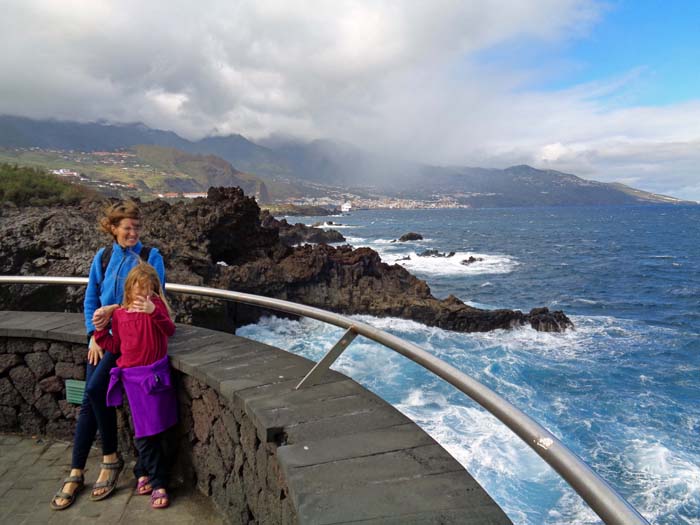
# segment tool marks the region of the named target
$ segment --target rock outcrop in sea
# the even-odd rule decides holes
[[[423,236],[421,234],[413,232],[409,232],[405,234],[404,234],[397,240],[395,239],[390,242],[406,242],[410,241],[423,240]]]
[[[466,305],[454,296],[441,300],[433,297],[427,284],[400,266],[384,264],[376,252],[368,248],[335,247],[324,244],[293,246],[287,230],[289,226],[269,216],[260,217],[260,210],[254,199],[245,196],[239,188],[210,188],[207,198],[172,205],[159,200],[141,204],[144,217],[141,237],[145,245],[156,246],[164,255],[168,282],[215,287],[284,299],[341,313],[399,317],[446,329],[467,332],[509,328],[529,324],[540,331],[561,331],[574,325],[563,312],[538,307],[527,313],[515,310],[482,310]],[[84,203],[78,206],[16,208],[5,206],[0,211],[0,274],[7,275],[87,276],[95,252],[110,241],[96,229],[96,221],[101,204]],[[177,320],[214,328],[231,328],[231,321],[237,325],[253,322],[262,314],[261,309],[239,305],[224,306],[221,301],[172,293],[170,297],[177,314]],[[2,285],[0,289],[0,308],[81,311],[83,287]]]
[[[291,246],[303,243],[334,243],[343,242],[347,239],[336,230],[325,230],[315,226],[310,227],[301,223],[289,224],[286,219],[277,219],[270,214],[267,210],[263,210],[260,215],[262,227],[270,229],[277,229],[281,241]]]

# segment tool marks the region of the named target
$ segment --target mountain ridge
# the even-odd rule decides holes
[[[306,143],[290,139],[279,139],[262,146],[239,134],[206,137],[197,141],[189,141],[170,131],[152,129],[141,123],[129,124],[111,124],[103,122],[83,123],[54,120],[36,120],[5,115],[0,117],[0,147],[35,147],[92,151],[132,148],[145,144],[175,149],[194,155],[214,155],[228,162],[237,173],[243,172],[259,177],[268,185],[274,181],[286,188],[274,193],[289,196],[320,196],[324,194],[323,186],[345,188],[359,194],[423,200],[448,196],[460,205],[476,207],[564,206],[666,204],[698,204],[668,196],[655,194],[616,183],[604,183],[553,170],[541,170],[528,165],[516,165],[503,169],[457,166],[443,167],[417,164],[364,151],[352,145],[321,139]]]

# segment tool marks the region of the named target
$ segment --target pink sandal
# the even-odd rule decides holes
[[[169,497],[165,490],[165,489],[159,488],[152,491],[151,495],[151,507],[155,509],[161,509],[165,508],[169,506]],[[161,503],[155,503],[158,499],[162,500]]]
[[[151,481],[149,477],[144,477],[137,481],[136,492],[139,495],[148,495],[152,493],[152,487],[145,488],[149,485]]]

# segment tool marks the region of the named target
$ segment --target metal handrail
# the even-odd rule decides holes
[[[506,425],[552,467],[582,498],[606,524],[649,524],[643,516],[580,458],[569,449],[554,435],[515,406],[481,383],[415,345],[365,323],[328,311],[287,301],[250,294],[206,287],[167,283],[166,291],[218,298],[311,318],[345,328],[398,352],[449,383],[467,395]],[[77,277],[0,276],[0,284],[29,284],[86,285],[89,279]]]

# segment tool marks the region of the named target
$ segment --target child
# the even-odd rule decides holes
[[[122,389],[117,386],[121,382],[126,391],[131,409],[135,432],[135,445],[138,451],[138,461],[133,471],[138,479],[137,493],[141,495],[151,494],[151,507],[164,508],[170,504],[166,489],[167,473],[162,446],[162,433],[177,422],[177,400],[171,380],[167,352],[168,337],[174,334],[175,328],[156,270],[148,264],[140,263],[129,272],[125,282],[123,304],[113,312],[111,333],[106,329],[96,331],[94,335],[98,345],[109,352],[120,355],[116,362],[117,366],[111,370],[110,382],[107,394],[107,406],[117,406],[122,404]]]

